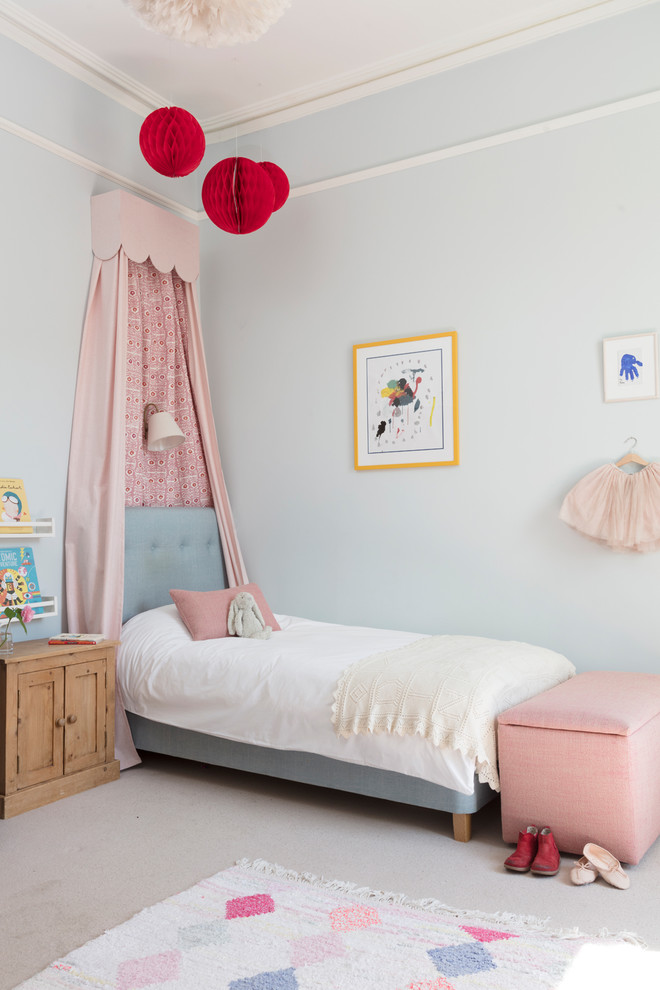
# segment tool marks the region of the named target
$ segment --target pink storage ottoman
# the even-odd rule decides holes
[[[502,835],[505,842],[516,843],[520,831],[530,824],[551,827],[560,850],[581,855],[586,842],[591,841],[605,847],[623,862],[636,865],[660,833],[660,675],[622,672],[597,671],[583,673],[501,714],[498,719],[499,770],[501,786]]]

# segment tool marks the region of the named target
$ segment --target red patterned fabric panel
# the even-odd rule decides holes
[[[143,264],[128,259],[128,328],[126,382],[126,449],[125,502],[126,506],[191,506],[208,507],[214,504],[188,375],[188,318],[183,280],[174,271],[164,274],[158,271],[148,258]],[[144,406],[150,402],[156,404],[160,412],[170,412],[186,437],[185,443],[170,450],[147,451],[143,424]]]

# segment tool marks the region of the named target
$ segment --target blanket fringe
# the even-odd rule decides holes
[[[648,948],[647,944],[633,932],[612,932],[605,928],[589,933],[575,928],[554,930],[548,927],[549,920],[505,912],[490,913],[467,909],[458,909],[431,898],[414,899],[404,894],[361,887],[352,882],[326,878],[307,872],[299,872],[259,859],[251,861],[245,858],[235,862],[235,867],[284,880],[307,885],[337,893],[346,894],[362,900],[379,902],[437,913],[444,913],[456,919],[484,922],[506,926],[508,930],[520,934],[538,933],[550,938],[563,939],[605,939],[632,944],[641,948]]]

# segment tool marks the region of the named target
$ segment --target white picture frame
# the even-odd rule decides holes
[[[604,402],[615,402],[658,398],[657,332],[653,331],[607,338],[603,339],[603,362]]]

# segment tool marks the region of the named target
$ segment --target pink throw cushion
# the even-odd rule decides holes
[[[227,620],[231,602],[240,591],[252,594],[260,610],[266,625],[277,631],[281,629],[265,599],[259,587],[254,582],[240,586],[227,589],[208,591],[194,591],[174,589],[170,590],[170,594],[184,623],[188,629],[193,640],[205,640],[215,638],[223,638],[228,636]]]

